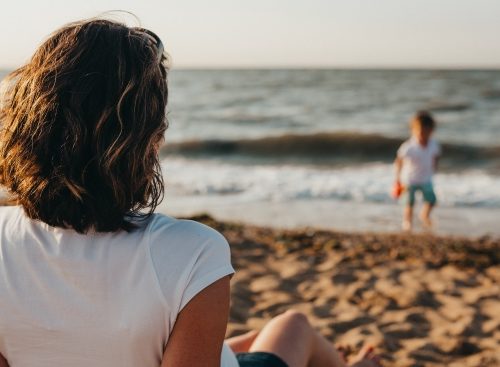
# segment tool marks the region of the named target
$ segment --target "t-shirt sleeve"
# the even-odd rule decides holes
[[[432,154],[436,157],[440,156],[441,154],[441,148],[440,144],[436,141],[434,139],[433,143],[434,141],[434,154]]]
[[[178,313],[185,307],[190,300],[205,288],[225,276],[233,274],[234,270],[231,264],[230,248],[225,238],[219,233],[213,229],[197,222],[186,220],[177,220],[172,225],[164,225],[158,224],[152,230],[150,244],[151,258],[161,292],[169,309],[170,323],[174,323]]]
[[[406,142],[404,142],[399,148],[397,152],[397,157],[400,158],[404,158],[408,156],[409,148],[409,144]]]
[[[186,280],[185,288],[180,299],[179,311],[183,309],[190,300],[205,288],[223,277],[235,273],[230,261],[230,251],[229,246],[225,238],[221,235],[217,233],[217,235],[211,236],[198,250],[196,254],[197,256]]]

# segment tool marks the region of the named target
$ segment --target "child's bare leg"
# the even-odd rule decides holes
[[[426,227],[430,227],[432,226],[432,222],[430,218],[430,214],[433,208],[433,204],[426,202],[423,206],[420,214],[420,218],[422,222]]]
[[[294,311],[288,311],[283,314],[275,318],[268,323],[259,334],[250,348],[250,352],[260,351],[272,353],[280,357],[290,367],[345,367],[346,365],[342,358],[332,344],[311,327],[305,315]],[[378,366],[374,363],[367,366]]]
[[[406,205],[404,209],[403,220],[403,224],[402,226],[404,231],[411,231],[412,227],[413,215],[413,206],[411,205]]]
[[[234,353],[244,353],[248,351],[259,333],[260,332],[256,330],[252,330],[248,332],[234,337],[229,338],[225,340],[226,344],[232,349]]]
[[[424,226],[428,229],[432,228],[432,223],[430,218],[430,214],[436,202],[436,197],[431,183],[422,186],[422,192],[424,199],[424,204],[420,214],[420,218]]]

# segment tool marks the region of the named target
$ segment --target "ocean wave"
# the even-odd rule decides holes
[[[436,101],[430,103],[422,109],[427,110],[433,112],[458,112],[468,110],[471,106],[471,104],[463,102],[451,103],[453,102],[440,102]]]
[[[390,190],[394,179],[394,171],[390,164],[379,163],[367,164],[360,167],[353,167],[326,169],[319,169],[315,167],[301,167],[286,165],[257,165],[250,167],[219,162],[170,157],[162,162],[162,166],[167,189],[174,195],[181,195],[194,198],[201,197],[230,197],[234,201],[241,202],[311,200],[332,199],[336,200],[373,203],[395,203],[390,194]],[[437,173],[434,182],[440,206],[455,207],[477,207],[500,208],[500,177],[476,170],[471,170],[458,173]]]
[[[489,90],[484,90],[482,93],[483,97],[484,97],[487,99],[500,99],[500,89],[487,89]]]
[[[168,144],[161,149],[162,156],[173,155],[195,158],[205,158],[209,157],[229,159],[234,158],[262,161],[306,164],[326,164],[375,161],[388,162],[394,159],[397,149],[403,141],[402,139],[374,134],[365,134],[345,132],[341,133],[321,133],[310,135],[303,135],[291,134],[253,139],[219,140],[194,140]],[[500,170],[500,146],[485,147],[452,143],[442,143],[444,168],[460,166],[473,166]]]

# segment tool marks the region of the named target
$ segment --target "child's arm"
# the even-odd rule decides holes
[[[395,161],[394,162],[396,180],[396,182],[400,182],[400,180],[403,164],[403,159],[400,157],[396,157]]]
[[[434,147],[433,162],[433,166],[434,172],[436,172],[438,168],[439,159],[440,159],[442,153],[440,144],[434,141]]]

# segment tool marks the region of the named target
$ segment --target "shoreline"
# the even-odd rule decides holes
[[[227,336],[237,335],[249,330],[262,327],[270,318],[291,308],[304,312],[316,328],[333,343],[358,349],[366,342],[374,344],[382,355],[387,366],[475,366],[492,367],[500,364],[500,241],[487,237],[476,239],[422,235],[351,233],[308,229],[302,230],[276,229],[232,222],[223,222],[204,215],[189,218],[205,223],[220,231],[229,241],[236,273],[232,280],[232,304]]]
[[[158,212],[173,216],[194,216],[205,213],[221,221],[237,221],[245,224],[270,227],[277,230],[284,229],[290,229],[339,231],[353,234],[360,233],[393,234],[397,235],[402,234],[401,225],[403,206],[398,204],[368,203],[322,199],[314,200],[297,200],[284,202],[276,201],[244,201],[233,195],[219,196],[184,196],[174,193],[170,193],[158,208]],[[497,222],[500,215],[500,209],[494,208],[458,208],[437,206],[432,215],[435,224],[432,232],[422,230],[418,218],[418,205],[415,211],[415,225],[412,235],[427,234],[450,237],[466,237],[472,240],[484,237],[491,237],[500,240],[500,227]]]

